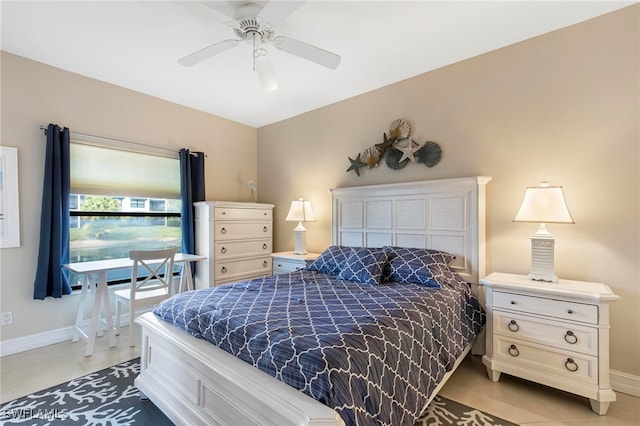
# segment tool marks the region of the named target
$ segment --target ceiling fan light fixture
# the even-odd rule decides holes
[[[256,68],[256,73],[257,73],[262,87],[264,91],[269,92],[274,91],[278,89],[278,85],[273,68],[270,61],[266,55],[261,55],[255,58]]]

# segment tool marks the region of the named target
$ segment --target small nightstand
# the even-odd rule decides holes
[[[303,255],[295,254],[291,251],[286,252],[272,253],[273,274],[293,272],[306,267],[310,265],[321,254],[315,253],[310,253]]]
[[[592,410],[600,415],[605,415],[610,403],[616,400],[616,396],[609,383],[609,303],[620,299],[606,285],[597,283],[563,280],[556,283],[533,281],[522,275],[492,273],[479,282],[486,287],[486,354],[482,357],[491,381],[498,381],[502,372],[589,398]]]

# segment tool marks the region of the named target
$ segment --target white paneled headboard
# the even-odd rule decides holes
[[[334,245],[377,247],[388,245],[421,248],[431,248],[446,251],[457,256],[451,265],[468,283],[478,284],[478,279],[486,275],[485,230],[485,188],[491,177],[471,177],[332,189],[333,207],[332,240]]]

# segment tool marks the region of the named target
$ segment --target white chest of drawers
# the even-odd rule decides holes
[[[272,268],[272,211],[274,206],[270,204],[215,201],[195,202],[195,239],[196,253],[207,256],[207,260],[198,262],[195,275],[195,288],[207,288],[225,283],[238,281],[271,274]]]
[[[486,336],[486,354],[482,357],[491,381],[498,381],[502,372],[589,398],[593,411],[601,415],[606,415],[609,403],[615,401],[616,396],[609,383],[609,303],[620,299],[605,284],[564,280],[554,283],[533,281],[522,275],[492,273],[479,282],[486,287],[486,309],[487,313]]]
[[[316,253],[308,253],[303,255],[294,253],[293,251],[287,252],[272,253],[273,263],[273,274],[293,272],[297,270],[305,268],[315,261],[320,254]]]

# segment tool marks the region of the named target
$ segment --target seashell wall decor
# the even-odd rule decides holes
[[[396,170],[403,169],[409,162],[421,163],[430,168],[434,166],[440,161],[442,154],[441,146],[437,143],[432,141],[427,141],[421,144],[410,138],[411,128],[407,121],[400,119],[396,119],[389,125],[389,135],[383,132],[383,141],[372,146],[357,154],[355,159],[348,157],[350,165],[346,172],[354,171],[360,177],[360,169],[366,167],[371,169],[379,166],[383,159],[385,164],[390,168]]]

